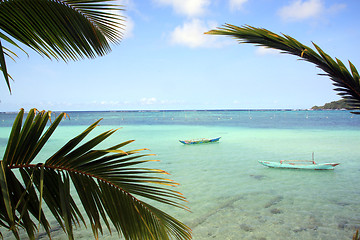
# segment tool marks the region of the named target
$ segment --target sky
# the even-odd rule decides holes
[[[317,75],[323,72],[309,62],[301,61],[294,56],[248,44],[240,44],[230,37],[205,35],[203,33],[221,26],[227,23],[239,26],[247,25],[264,28],[279,34],[288,34],[309,47],[314,42],[333,58],[337,57],[345,63],[349,60],[356,66],[360,66],[359,44],[360,34],[360,1],[356,0],[169,0],[118,0],[125,6],[126,26],[124,37],[119,45],[112,45],[112,51],[106,56],[66,63],[41,57],[31,50],[27,50],[29,57],[19,51],[16,62],[7,59],[8,71],[15,81],[11,83],[12,93],[10,95],[4,80],[0,81],[0,112],[34,108],[41,110],[64,111],[152,110],[234,109],[305,109],[339,99],[329,78]]]

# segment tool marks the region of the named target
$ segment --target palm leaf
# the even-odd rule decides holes
[[[12,39],[17,41],[32,49],[41,55],[50,58],[61,59],[66,62],[70,60],[77,60],[85,58],[94,58],[98,56],[102,56],[110,52],[110,43],[118,44],[122,37],[124,17],[118,14],[119,11],[123,11],[122,6],[113,4],[115,0],[59,0],[55,1],[51,0],[0,0],[0,38],[4,41],[2,44],[0,40],[0,66],[9,89],[11,92],[8,73],[6,66],[5,54],[12,51],[5,51],[3,46],[5,42],[16,48],[22,50]]]
[[[0,69],[3,73],[5,81],[8,87],[10,94],[11,92],[10,81],[8,80],[13,78],[9,75],[7,70],[5,56],[6,56],[10,57],[15,62],[14,57],[17,57],[16,53],[12,51],[9,48],[2,46],[1,40],[0,42]],[[25,53],[27,54],[21,47],[10,38],[1,32],[0,33],[0,39],[2,39],[10,45],[11,45],[21,50]]]
[[[241,43],[251,43],[259,46],[263,46],[280,50],[284,53],[295,55],[314,64],[325,72],[325,74],[321,74],[329,77],[333,81],[333,85],[337,87],[334,90],[343,98],[344,98],[349,106],[349,110],[353,110],[352,113],[356,114],[360,114],[360,80],[359,75],[354,65],[349,61],[350,68],[351,72],[347,69],[343,63],[338,59],[334,60],[313,42],[316,51],[305,45],[299,42],[295,39],[289,36],[284,34],[281,36],[266,29],[247,26],[240,27],[229,24],[226,24],[222,27],[208,32],[205,34],[222,35],[229,36],[236,39]]]
[[[162,170],[138,167],[138,165],[154,160],[144,159],[154,154],[140,154],[144,149],[139,149],[127,151],[120,148],[128,145],[132,140],[121,143],[106,149],[93,149],[117,131],[112,130],[102,133],[88,141],[84,141],[86,136],[97,126],[98,121],[67,143],[58,151],[42,163],[33,163],[35,158],[60,122],[64,114],[59,115],[45,132],[45,128],[50,112],[37,112],[33,109],[29,113],[23,125],[21,120],[24,114],[23,109],[19,113],[10,136],[9,142],[2,161],[4,172],[0,174],[3,202],[0,206],[0,224],[12,230],[16,238],[19,238],[18,228],[22,227],[26,230],[30,239],[34,239],[38,230],[35,223],[36,218],[50,237],[50,227],[42,207],[42,200],[63,230],[67,233],[69,239],[73,239],[73,225],[86,224],[86,220],[83,215],[85,213],[88,219],[95,238],[103,233],[103,223],[110,232],[112,226],[127,239],[191,239],[191,231],[186,225],[156,208],[144,202],[139,197],[145,198],[184,209],[188,208],[181,203],[186,201],[180,193],[165,186],[177,186],[172,180],[152,175],[167,174]],[[76,194],[84,209],[84,213],[78,208],[74,198]],[[12,172],[20,168],[21,180]],[[69,190],[72,184],[75,189],[74,193]]]
[[[3,47],[0,40],[0,68],[3,73],[4,77],[10,93],[11,93],[10,82],[9,83],[9,78],[7,70],[5,58],[5,54],[3,50]]]

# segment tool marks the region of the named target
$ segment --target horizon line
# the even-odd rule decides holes
[[[283,108],[276,109],[278,108],[271,109],[263,108],[265,109],[258,108],[260,109],[172,109],[166,110],[162,109],[156,110],[157,109],[149,110],[140,110],[142,109],[136,110],[55,110],[51,112],[172,112],[193,111],[317,111],[340,110],[342,111],[347,109],[315,109],[307,108],[303,109],[299,108],[287,108],[281,109]],[[0,111],[0,113],[17,113],[17,111]],[[25,114],[29,112],[25,110]]]

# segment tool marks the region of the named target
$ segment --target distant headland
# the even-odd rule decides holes
[[[315,110],[332,109],[345,109],[349,107],[347,103],[346,104],[345,99],[340,99],[342,100],[334,101],[333,101],[329,103],[327,103],[322,106],[314,106],[310,109]]]

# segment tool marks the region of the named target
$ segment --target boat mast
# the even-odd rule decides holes
[[[313,164],[315,164],[314,157],[314,152],[312,152],[312,160]]]

